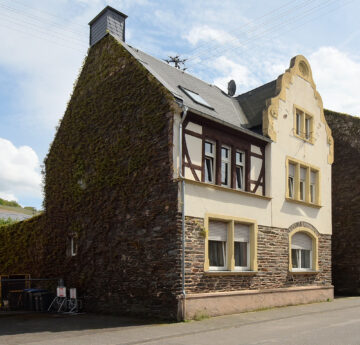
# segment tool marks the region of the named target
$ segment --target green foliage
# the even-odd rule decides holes
[[[10,225],[16,223],[17,221],[12,219],[12,217],[11,219],[10,217],[6,219],[0,218],[0,226],[6,225]]]
[[[197,310],[193,318],[196,321],[201,321],[207,319],[211,318],[210,317],[207,311],[205,310]]]
[[[17,207],[22,207],[15,201],[8,201],[4,199],[0,198],[0,205],[8,206]]]
[[[45,192],[44,213],[27,221],[0,228],[0,257],[0,273],[18,272],[36,275],[64,277],[69,280],[74,279],[78,288],[88,286],[91,279],[99,281],[99,275],[106,271],[106,278],[102,279],[103,289],[108,289],[112,281],[105,280],[113,274],[127,274],[121,260],[121,252],[131,253],[132,257],[143,261],[145,244],[140,243],[136,230],[149,228],[155,218],[177,208],[177,186],[171,179],[170,153],[172,149],[171,134],[172,128],[173,98],[162,85],[110,35],[100,41],[90,49],[82,70],[73,90],[72,96],[45,161],[44,172]],[[67,239],[75,234],[78,238],[79,248],[77,257],[66,256],[68,248]],[[159,245],[154,241],[147,241],[146,246]],[[171,185],[174,196],[168,193]],[[144,285],[144,292],[150,289]],[[159,196],[163,198],[160,203]]]
[[[43,220],[41,215],[27,220],[7,225],[0,225],[0,274],[6,274],[29,273],[36,275],[42,267],[42,256],[44,241],[45,240],[41,235],[43,228]]]

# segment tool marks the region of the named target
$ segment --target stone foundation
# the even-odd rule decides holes
[[[218,272],[210,273],[204,272],[205,247],[204,220],[200,218],[186,217],[186,267],[185,288],[187,296],[186,303],[186,315],[191,317],[195,312],[195,308],[200,308],[208,303],[213,306],[209,310],[210,315],[216,315],[290,304],[296,304],[324,300],[333,297],[333,289],[331,283],[331,235],[320,234],[309,224],[302,223],[296,224],[288,229],[258,226],[258,240],[257,253],[258,271],[253,273],[228,272],[224,274]],[[319,268],[318,272],[289,273],[289,232],[297,226],[306,226],[311,228],[317,233],[319,241],[318,254],[318,260]],[[229,304],[229,308],[224,306],[224,312],[221,312],[221,303]],[[214,294],[225,293],[218,295],[214,298]]]

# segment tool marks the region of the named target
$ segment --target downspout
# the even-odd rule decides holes
[[[183,133],[183,124],[187,116],[188,111],[188,107],[184,106],[183,109],[183,115],[180,120],[179,131],[179,176],[181,180],[181,203],[182,225],[182,260],[181,264],[182,276],[182,297],[183,301],[182,306],[183,310],[182,311],[182,315],[183,321],[185,318],[185,299],[186,295],[185,288],[185,182],[184,177],[182,173],[183,169],[183,163],[182,159],[183,155],[182,147],[183,141],[182,143]]]

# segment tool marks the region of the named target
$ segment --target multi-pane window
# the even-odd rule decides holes
[[[250,249],[249,245],[250,241],[250,229],[248,225],[243,224],[239,223],[235,223],[234,228],[234,250],[235,270],[249,270],[250,266],[249,267],[250,255]]]
[[[222,145],[221,152],[221,184],[224,186],[230,186],[230,181],[231,173],[230,175],[231,169],[231,152],[229,147],[223,146]]]
[[[209,261],[209,270],[225,270],[227,265],[227,247],[228,223],[219,221],[210,221],[209,224],[208,245]]]
[[[205,141],[205,182],[210,183],[214,183],[215,181],[214,175],[215,159],[215,144],[209,141]]]
[[[295,172],[295,165],[291,163],[289,163],[288,168],[289,169],[288,174],[288,194],[289,198],[294,198],[294,190]]]
[[[295,135],[307,141],[312,141],[313,137],[313,117],[310,115],[301,110],[297,109],[296,108],[295,121]]]
[[[295,271],[308,270],[312,270],[312,254],[313,242],[312,238],[305,233],[299,232],[292,236],[291,241],[291,255],[292,269]]]
[[[236,151],[235,160],[236,183],[236,189],[244,190],[245,180],[245,153],[241,151]]]
[[[319,170],[304,163],[300,162],[290,159],[288,159],[287,166],[287,190],[286,194],[288,198],[300,201],[317,205],[320,203],[319,188]]]
[[[224,217],[227,219],[219,218],[214,218],[206,220],[207,228],[207,238],[205,246],[206,253],[204,267],[205,271],[257,271],[257,225],[255,221],[247,219]]]

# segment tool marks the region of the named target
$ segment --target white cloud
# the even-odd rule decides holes
[[[196,45],[199,41],[210,42],[215,42],[221,44],[226,44],[239,45],[239,42],[237,38],[223,30],[220,30],[212,28],[207,25],[198,26],[194,27],[186,34],[183,37],[189,41],[192,45]]]
[[[235,62],[231,60],[225,56],[222,56],[211,61],[211,67],[217,71],[219,76],[214,79],[214,84],[216,85],[225,91],[227,91],[227,85],[230,80],[233,79],[235,80],[237,87],[237,94],[247,91],[259,84],[259,82],[253,75],[249,69],[243,65]]]
[[[324,107],[332,110],[349,113],[355,115],[359,115],[360,103],[359,93],[360,87],[360,62],[351,57],[347,54],[333,47],[320,47],[317,51],[310,55],[309,60],[312,68],[314,80],[323,99]]]
[[[38,156],[32,148],[28,146],[15,147],[10,141],[0,137],[0,195],[7,199],[13,200],[17,200],[25,196],[41,197],[41,176]]]

